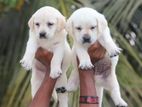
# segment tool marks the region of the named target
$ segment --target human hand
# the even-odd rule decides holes
[[[29,107],[48,107],[50,106],[50,102],[52,94],[53,91],[56,83],[57,79],[54,79],[50,78],[49,74],[50,72],[49,73],[50,69],[50,64],[53,54],[50,52],[41,48],[39,48],[36,53],[35,56],[36,59],[38,60],[35,65],[39,70],[40,68],[39,72],[42,71],[42,72],[44,71],[46,72],[40,87],[39,88],[32,101]]]
[[[39,61],[44,65],[47,67],[50,67],[50,63],[53,55],[54,54],[50,52],[46,50],[45,50],[42,48],[38,48],[38,49],[35,55],[35,58]]]
[[[97,98],[95,83],[94,74],[93,72],[88,72],[91,71],[92,71],[92,69],[88,70],[85,70],[79,69],[80,83],[80,96],[95,96]],[[98,41],[92,45],[88,50],[88,52],[90,56],[92,63],[95,64],[95,62],[99,60],[100,59],[101,59],[105,56],[106,50],[102,47]],[[98,104],[85,104],[81,103],[80,106],[81,107],[98,107]],[[80,72],[82,71],[87,71],[85,72]]]
[[[98,41],[97,41],[89,47],[88,52],[90,56],[92,63],[94,63],[100,59],[101,59],[105,56],[106,52],[105,47],[104,49]]]
[[[96,61],[100,60],[101,59],[105,56],[106,52],[105,48],[103,47],[102,46],[97,40],[96,42],[89,47],[88,52],[91,59],[92,64],[94,65]],[[79,61],[77,57],[77,62],[79,65]],[[86,69],[81,69],[79,70],[83,71]]]

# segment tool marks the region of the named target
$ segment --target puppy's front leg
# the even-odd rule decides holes
[[[90,57],[87,51],[88,50],[82,47],[77,46],[76,49],[76,53],[79,60],[79,68],[84,69],[91,69],[93,67],[93,63],[92,65]]]
[[[33,37],[34,35],[30,33],[29,38],[27,44],[25,53],[23,57],[20,61],[21,65],[27,70],[30,70],[32,67],[33,60],[35,56],[35,53],[37,49],[37,44],[35,38]]]
[[[107,27],[103,32],[98,39],[102,46],[106,49],[109,54],[110,57],[116,56],[120,53],[121,49],[121,48],[118,47],[113,40],[111,36],[109,28]]]
[[[63,46],[58,46],[58,48],[57,46],[53,52],[53,57],[51,61],[51,68],[50,77],[52,77],[54,79],[58,77],[62,74],[61,66],[64,54],[64,51]]]

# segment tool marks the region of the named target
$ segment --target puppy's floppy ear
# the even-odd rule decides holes
[[[99,13],[98,12],[97,16],[98,30],[99,34],[102,34],[104,30],[108,27],[108,24],[106,19],[105,16]]]
[[[61,16],[57,18],[57,30],[60,31],[64,29],[65,27],[65,25],[66,21],[64,16]]]
[[[71,18],[70,17],[67,21],[66,25],[65,29],[66,27],[67,32],[71,35],[73,34],[73,23]]]
[[[98,20],[98,26],[99,36],[98,40],[100,44],[104,47],[109,54],[110,56],[111,57],[115,56],[119,54],[121,50],[115,43],[112,38],[111,35],[108,25],[106,18],[102,14],[98,13],[97,22]]]
[[[34,17],[33,16],[29,19],[28,24],[28,25],[32,32],[34,29]]]

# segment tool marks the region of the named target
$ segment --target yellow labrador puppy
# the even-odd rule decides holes
[[[31,80],[32,92],[32,96],[34,96],[40,86],[43,79],[45,75],[45,73],[42,66],[41,67],[39,63],[35,58],[35,53],[39,47],[41,47],[48,51],[53,52],[53,57],[51,61],[51,66],[50,77],[54,78],[58,78],[57,82],[55,87],[57,88],[62,86],[65,85],[66,85],[67,81],[66,72],[69,66],[70,62],[70,53],[71,51],[66,39],[67,33],[64,28],[65,28],[65,22],[66,24],[65,18],[58,10],[52,7],[46,6],[44,7],[43,7],[38,10],[33,14],[28,23],[30,29],[29,32],[29,41],[28,39],[26,50],[24,55],[21,61],[20,61],[23,67],[27,70],[32,69],[32,76]],[[67,102],[68,98],[67,93],[58,93],[59,105],[61,107],[66,107],[68,106]],[[43,69],[37,69],[36,65],[40,66],[37,68],[41,68],[40,67]]]
[[[111,63],[110,66],[111,66],[109,70],[105,71],[110,73],[101,73],[102,71],[99,73],[95,75],[96,85],[97,94],[99,97],[99,107],[101,107],[103,92],[103,90],[104,88],[110,91],[111,95],[112,98],[116,106],[127,106],[127,104],[121,97],[119,86],[118,82],[116,77],[115,70],[118,60],[118,53],[120,53],[120,49],[114,42],[111,37],[109,28],[106,20],[104,16],[95,10],[90,8],[85,7],[87,8],[85,8],[81,8],[77,10],[71,15],[67,21],[67,26],[66,24],[67,30],[71,36],[72,35],[74,40],[73,49],[73,59],[74,71],[71,75],[69,82],[66,88],[67,88],[68,91],[72,91],[77,88],[78,84],[79,86],[79,81],[77,69],[78,68],[77,64],[76,57],[77,56],[79,60],[79,68],[84,69],[88,69],[93,68],[94,64],[93,66],[90,59],[90,57],[87,51],[89,46],[91,45],[97,41],[99,41],[102,46],[107,50],[107,54],[106,54],[104,59],[100,62],[97,63],[99,63],[95,68],[95,70],[97,66],[98,70],[102,69],[105,65],[104,63],[109,64],[109,62]],[[104,64],[104,66],[100,66],[103,64]],[[109,75],[104,75],[107,74]]]

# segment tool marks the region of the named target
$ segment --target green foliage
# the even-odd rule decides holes
[[[120,84],[122,96],[128,103],[129,107],[141,107],[142,103],[142,85],[141,87],[142,81],[142,46],[142,35],[141,37],[142,31],[142,0],[31,0],[23,2],[25,0],[0,0],[0,29],[1,33],[0,46],[1,51],[0,52],[0,82],[1,86],[0,91],[0,107],[25,107],[29,104],[31,99],[30,92],[30,72],[24,72],[24,71],[19,64],[19,61],[24,52],[28,35],[28,30],[27,23],[29,18],[33,13],[34,11],[43,6],[48,5],[58,8],[67,18],[75,9],[85,6],[91,7],[99,11],[105,15],[109,23],[109,25],[113,37],[122,49],[123,49],[117,69],[117,76]],[[78,107],[78,99],[79,91],[69,94],[70,99],[69,102],[69,107]],[[114,105],[110,97],[108,92],[106,92],[103,101],[103,107],[113,107]],[[73,41],[69,38],[68,38],[70,43]],[[8,8],[7,12],[4,10]],[[136,38],[133,36],[136,35]]]

